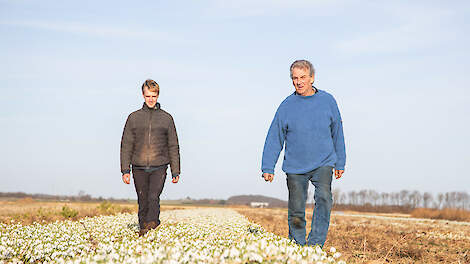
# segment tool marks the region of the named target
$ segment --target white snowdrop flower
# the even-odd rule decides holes
[[[229,252],[229,256],[233,258],[236,257],[238,257],[240,254],[240,250],[239,252],[236,248],[232,247],[234,248],[231,248]]]
[[[263,262],[263,258],[260,255],[253,252],[252,252],[248,254],[248,260],[250,261],[254,261],[262,263]]]
[[[335,253],[336,252],[336,248],[332,247],[331,246],[330,251],[331,253]]]
[[[323,252],[323,250],[317,245],[316,247],[315,245],[315,250],[317,254],[322,254]]]
[[[135,233],[138,229],[137,218],[136,214],[123,214],[85,218],[77,222],[66,221],[47,224],[36,224],[24,227],[19,224],[1,225],[0,242],[0,257],[8,263],[20,262],[17,257],[22,256],[27,258],[29,262],[38,261],[54,263],[170,263],[232,263],[263,262],[263,258],[269,258],[271,262],[304,263],[313,263],[319,260],[326,260],[326,252],[310,247],[301,247],[289,240],[265,231],[259,225],[255,225],[239,214],[229,209],[197,209],[168,211],[161,214],[162,224],[157,230],[153,230],[143,237],[138,237]],[[28,252],[25,257],[22,252]]]
[[[314,254],[310,257],[312,257],[312,260],[317,261],[321,258],[319,257],[321,256]]]

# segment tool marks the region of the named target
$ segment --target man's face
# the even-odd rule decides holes
[[[296,90],[297,94],[304,96],[311,95],[309,94],[313,91],[312,89],[312,85],[314,81],[314,75],[310,76],[309,70],[306,68],[296,68],[298,67],[292,69],[292,78],[293,84]]]
[[[149,91],[147,87],[145,87],[143,91],[143,95],[146,105],[150,108],[154,108],[157,102],[158,96],[157,92],[155,92]]]

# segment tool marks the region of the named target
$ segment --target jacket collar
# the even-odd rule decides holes
[[[144,101],[142,109],[147,111],[154,110],[159,110],[160,108],[160,103],[157,102],[154,108],[149,108],[145,102]]]

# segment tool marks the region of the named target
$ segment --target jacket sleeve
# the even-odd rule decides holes
[[[340,170],[344,170],[346,161],[345,143],[344,138],[342,120],[341,115],[336,102],[333,97],[332,107],[333,115],[333,121],[331,127],[331,133],[334,146],[337,158],[336,164],[335,165],[335,169]]]
[[[133,149],[134,148],[135,136],[133,132],[132,126],[132,118],[130,114],[125,124],[122,136],[121,143],[120,157],[121,169],[121,173],[125,174],[126,173],[130,173],[130,167]]]
[[[284,145],[287,128],[284,124],[281,116],[281,112],[279,107],[272,122],[267,135],[263,151],[261,171],[265,173],[269,173],[273,174],[274,172],[275,165],[279,157],[279,155]]]
[[[176,129],[173,118],[171,116],[170,118],[170,123],[168,129],[168,145],[169,151],[170,165],[173,178],[174,177],[179,176],[180,172],[180,159],[179,146],[177,134]]]

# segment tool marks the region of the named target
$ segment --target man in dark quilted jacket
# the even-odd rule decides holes
[[[160,223],[159,217],[160,213],[160,195],[163,189],[166,177],[166,172],[169,164],[171,169],[173,183],[179,182],[180,168],[180,160],[178,139],[174,122],[172,116],[161,108],[157,100],[159,95],[160,89],[159,85],[153,80],[148,79],[142,84],[142,93],[145,101],[142,108],[130,114],[127,119],[124,129],[121,142],[121,150],[120,155],[122,179],[124,183],[129,184],[131,171],[133,176],[135,188],[137,193],[139,207],[138,212],[139,224],[140,228],[139,235],[142,236],[150,230],[156,228]]]

